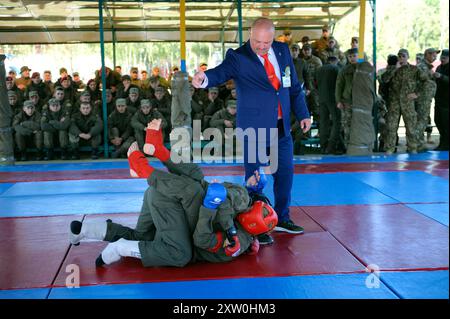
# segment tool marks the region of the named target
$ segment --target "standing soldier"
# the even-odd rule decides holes
[[[40,73],[38,72],[34,72],[31,77],[32,82],[30,84],[27,88],[26,90],[26,94],[30,99],[29,92],[33,91],[37,91],[39,96],[40,101],[42,101],[45,105],[45,103],[51,96],[51,92],[50,90],[45,84],[40,77]]]
[[[431,122],[430,113],[432,100],[435,95],[437,86],[434,78],[433,63],[437,58],[437,54],[441,51],[433,48],[427,48],[424,53],[424,58],[421,63],[418,64],[418,69],[422,72],[424,77],[426,77],[426,81],[423,86],[420,87],[418,97],[415,104],[415,108],[417,115],[417,124],[418,146],[417,151],[421,152],[426,150],[424,137],[424,133],[426,130],[431,132],[427,127]]]
[[[44,75],[43,82],[46,86],[49,92],[51,93],[50,96],[52,96],[54,92],[55,85],[52,81],[52,76],[51,71],[47,70],[45,72],[44,70]]]
[[[228,100],[226,109],[219,110],[213,115],[210,121],[210,125],[212,128],[216,128],[220,130],[222,138],[223,136],[222,142],[224,142],[224,139],[229,137],[225,135],[226,131],[225,130],[226,128],[235,129],[236,127],[236,100]]]
[[[42,133],[40,125],[40,121],[41,117],[40,113],[36,111],[33,102],[28,100],[24,102],[22,111],[14,117],[13,123],[12,125],[14,129],[15,133],[15,138],[16,144],[20,153],[20,161],[27,161],[27,145],[37,148],[36,160],[42,160]]]
[[[129,91],[129,95],[127,99],[126,100],[127,107],[129,112],[132,114],[133,114],[139,109],[140,105],[140,100],[141,100],[140,96],[140,92],[138,88],[136,87],[132,87]]]
[[[15,83],[20,90],[24,92],[26,89],[31,83],[30,72],[32,70],[27,67],[29,66],[23,66],[20,71],[21,75],[21,77],[20,78],[15,80]]]
[[[382,81],[389,84],[389,92],[390,106],[387,114],[386,123],[387,133],[385,145],[386,154],[389,155],[393,153],[395,149],[396,139],[399,123],[400,116],[402,116],[405,123],[406,131],[407,151],[413,154],[417,153],[418,142],[417,139],[417,114],[415,108],[414,103],[418,96],[421,86],[425,84],[426,78],[420,70],[415,66],[408,63],[409,53],[406,49],[400,49],[398,53],[399,60],[395,66],[388,66],[385,73],[382,76]]]
[[[346,57],[338,47],[337,41],[334,37],[330,36],[328,40],[328,45],[325,49],[320,52],[319,57],[321,59],[323,64],[327,63],[328,57],[331,56],[335,56],[339,59],[338,65],[342,67],[346,64]]]
[[[162,119],[162,126],[163,132],[167,124],[166,120],[163,117],[163,115],[153,108],[150,100],[144,98],[141,102],[140,108],[132,117],[131,122],[131,126],[134,130],[134,136],[138,144],[139,149],[142,151],[145,143],[145,135],[148,123],[149,123],[154,119]]]
[[[322,65],[322,63],[320,59],[312,54],[312,50],[311,45],[305,43],[302,48],[307,76],[306,82],[305,84],[306,88],[307,104],[310,112],[313,116],[313,121],[318,124],[319,120],[319,94],[318,94],[316,78],[315,76],[317,71]]]
[[[322,35],[320,39],[313,43],[312,49],[313,48],[315,52],[313,53],[316,55],[320,55],[320,53],[328,47],[329,36],[330,36],[329,32],[330,28],[328,25],[324,25],[322,28]]]
[[[438,130],[440,135],[440,139],[439,146],[435,150],[445,151],[449,150],[449,81],[449,49],[443,49],[440,58],[441,64],[437,68],[434,74],[434,78],[436,79],[437,87],[435,98],[435,110],[434,119]]]
[[[350,136],[350,132],[352,113],[352,95],[353,79],[356,68],[358,61],[358,49],[349,49],[348,52],[349,64],[345,65],[340,71],[337,78],[336,87],[336,100],[337,106],[341,111],[341,117],[342,121],[341,124],[341,128],[344,134],[343,138],[345,147],[347,148],[349,142]]]
[[[41,128],[43,132],[45,153],[44,160],[52,160],[54,155],[55,141],[57,141],[61,151],[61,160],[67,159],[67,148],[69,143],[68,136],[68,131],[70,124],[70,115],[63,110],[58,100],[53,98],[48,101],[48,109],[44,110],[41,120]]]
[[[92,112],[92,106],[88,103],[82,103],[78,112],[74,113],[71,118],[71,124],[69,130],[69,137],[70,147],[72,154],[72,159],[79,159],[79,152],[80,140],[83,144],[87,144],[91,146],[91,159],[98,159],[99,150],[98,149],[101,143],[101,135],[103,127],[103,123],[100,117]]]
[[[116,158],[121,157],[125,158],[127,151],[130,146],[134,141],[134,137],[132,135],[131,121],[132,115],[127,109],[126,99],[120,98],[116,100],[116,110],[111,113],[108,118],[109,138],[111,142],[115,147],[115,150],[112,155],[112,158]]]

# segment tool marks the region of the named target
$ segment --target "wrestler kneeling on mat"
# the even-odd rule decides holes
[[[277,225],[277,215],[267,198],[253,191],[264,187],[265,179],[257,172],[246,182],[246,187],[231,183],[206,182],[199,166],[192,163],[174,164],[170,158],[170,152],[164,147],[160,120],[153,120],[148,124],[144,152],[159,159],[167,168],[168,172],[152,168],[143,153],[139,151],[137,143],[131,145],[127,153],[130,166],[130,173],[133,177],[146,178],[150,187],[146,190],[140,215],[135,230],[110,221],[89,221],[85,222],[73,221],[70,226],[70,242],[76,246],[84,239],[104,240],[110,242],[95,261],[97,266],[117,262],[122,257],[140,258],[144,267],[159,266],[173,266],[182,267],[193,261],[226,262],[244,253],[256,254],[260,248],[256,235],[269,232]]]

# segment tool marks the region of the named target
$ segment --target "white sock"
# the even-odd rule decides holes
[[[84,239],[99,241],[103,241],[106,235],[107,229],[107,221],[87,221],[82,223],[81,230],[79,234],[75,234],[70,231],[70,242],[75,245]]]
[[[110,264],[119,261],[123,257],[131,257],[141,259],[141,254],[139,248],[138,241],[134,241],[126,240],[122,238],[115,242],[108,244],[106,248],[102,251],[101,255],[103,260],[106,264]]]

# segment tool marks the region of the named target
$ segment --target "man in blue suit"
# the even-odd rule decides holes
[[[249,150],[262,145],[267,153],[274,152],[273,145],[277,145],[277,164],[270,167],[277,167],[276,171],[271,171],[274,181],[275,209],[278,215],[279,222],[275,230],[296,234],[303,234],[303,228],[297,225],[290,219],[289,210],[294,171],[293,158],[293,144],[290,132],[290,115],[292,111],[305,133],[311,128],[311,122],[305,99],[305,94],[298,80],[289,49],[287,44],[274,41],[275,30],[273,22],[266,18],[258,18],[252,25],[250,31],[250,39],[242,46],[235,50],[228,50],[226,57],[220,65],[204,72],[200,71],[193,76],[192,85],[197,88],[205,88],[219,85],[230,79],[234,80],[237,92],[237,128],[254,130],[265,129],[265,139],[260,137],[244,139],[244,154],[245,180],[247,180],[259,170],[263,162],[260,157],[255,160],[250,160],[253,156]],[[268,235],[259,238],[261,244],[270,244],[274,240]],[[270,135],[270,129],[278,130],[278,135],[275,141]],[[261,188],[256,191],[262,192]]]

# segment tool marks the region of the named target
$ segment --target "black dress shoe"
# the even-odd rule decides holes
[[[274,243],[274,240],[270,235],[266,234],[260,234],[262,235],[258,235],[257,237],[260,244],[261,245],[270,245]]]

